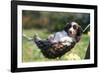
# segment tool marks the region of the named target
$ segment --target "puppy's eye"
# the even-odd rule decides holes
[[[73,25],[73,29],[77,29],[77,26],[75,25]]]

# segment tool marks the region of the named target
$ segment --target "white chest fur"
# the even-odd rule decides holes
[[[67,45],[70,46],[71,44],[72,41],[73,43],[73,38],[68,36],[66,32],[64,31],[60,31],[62,32],[58,32],[52,35],[50,35],[48,39],[49,39],[51,43],[55,43],[62,42],[63,45]]]

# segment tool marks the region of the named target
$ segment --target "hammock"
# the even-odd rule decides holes
[[[47,40],[43,40],[39,39],[37,35],[36,35],[32,38],[27,37],[24,33],[23,37],[30,41],[34,41],[37,46],[41,51],[46,58],[53,59],[59,57],[59,58],[65,54],[65,53],[69,51],[75,46],[76,42],[75,41],[71,42],[71,45],[70,46],[66,45],[65,45],[62,47],[61,48],[57,47],[53,47],[53,44],[49,43],[51,42]],[[85,31],[89,26],[89,25],[83,30],[84,33]]]
[[[60,57],[65,54],[65,53],[69,51],[74,47],[75,43],[76,42],[72,42],[70,46],[64,45],[66,46],[60,47],[54,47],[52,43],[51,45],[51,42],[47,40],[42,40],[38,39],[35,35],[34,40],[34,41],[43,54],[46,58],[55,58]],[[59,43],[58,44],[59,46]]]

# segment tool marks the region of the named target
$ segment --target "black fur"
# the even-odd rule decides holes
[[[82,28],[79,26],[78,25],[77,34],[76,36],[81,36],[83,32]]]
[[[65,27],[64,26],[64,31],[66,31],[68,33],[69,28],[71,27],[71,23],[67,23]]]

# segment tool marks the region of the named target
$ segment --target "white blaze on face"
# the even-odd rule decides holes
[[[79,25],[75,22],[73,22],[72,21],[71,26],[69,29],[69,34],[71,37],[75,37],[77,33],[77,30],[73,28],[74,25],[78,26]]]
[[[79,25],[75,22],[70,23],[73,25]]]

